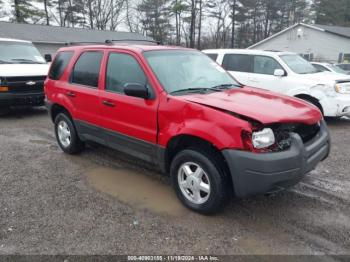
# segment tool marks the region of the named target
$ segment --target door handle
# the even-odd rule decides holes
[[[74,92],[68,91],[66,94],[67,96],[72,97],[76,97],[76,94]]]
[[[111,107],[115,107],[115,104],[112,102],[105,100],[102,102],[103,105]]]

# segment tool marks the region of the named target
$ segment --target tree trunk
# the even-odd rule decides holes
[[[200,51],[201,47],[201,38],[202,22],[202,12],[203,14],[202,5],[202,0],[199,0],[199,15],[198,32],[197,47]]]
[[[15,12],[16,22],[19,23],[23,22],[23,21],[20,9],[19,2],[18,0],[14,0],[14,4]]]
[[[231,48],[234,48],[235,46],[235,30],[236,14],[236,8],[237,0],[234,0],[232,6],[232,23],[231,40]]]
[[[44,0],[43,2],[44,4],[44,8],[46,20],[46,25],[50,25],[48,10],[48,0]]]
[[[196,0],[191,0],[191,16],[190,33],[190,48],[194,48],[195,46],[195,31],[196,13]]]

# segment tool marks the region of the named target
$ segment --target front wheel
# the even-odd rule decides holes
[[[172,162],[170,171],[173,184],[176,193],[178,197],[185,206],[197,212],[204,214],[211,214],[217,212],[226,204],[229,197],[229,182],[223,169],[221,168],[222,164],[216,152],[212,152],[211,150],[200,149],[187,149],[178,153]]]
[[[84,146],[84,144],[79,138],[73,123],[70,117],[63,113],[59,113],[55,119],[55,133],[57,141],[61,149],[65,152],[71,154],[75,154],[80,153]]]

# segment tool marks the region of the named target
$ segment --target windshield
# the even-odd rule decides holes
[[[310,63],[306,60],[300,56],[295,54],[292,54],[288,55],[282,55],[280,56],[281,58],[287,65],[292,71],[298,74],[305,74],[318,73],[319,71]]]
[[[347,71],[346,71],[339,67],[335,65],[329,65],[329,66],[334,72],[342,74],[347,74]]]
[[[208,56],[197,51],[165,50],[167,51],[149,51],[144,53],[144,55],[155,74],[165,90],[169,93],[179,92],[189,90],[212,90],[216,88],[220,89],[235,88],[240,85],[223,69],[218,64],[211,60]]]
[[[45,63],[44,59],[37,49],[30,43],[21,42],[17,42],[3,41],[5,42],[0,42],[0,64],[20,64],[24,63],[29,64]]]

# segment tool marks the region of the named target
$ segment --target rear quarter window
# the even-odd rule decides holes
[[[228,71],[247,72],[251,73],[253,70],[253,57],[249,55],[237,54],[226,54],[224,57],[222,65],[224,69]]]
[[[213,60],[216,61],[218,57],[218,54],[212,53],[207,53],[205,54]]]
[[[55,57],[54,61],[52,63],[49,74],[48,75],[49,78],[55,80],[59,80],[63,74],[72,57],[74,53],[73,51],[62,51],[64,52],[59,52]]]

